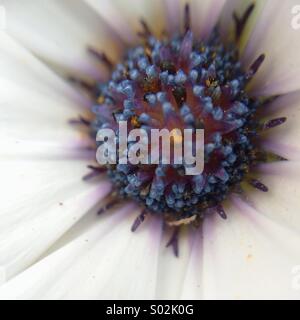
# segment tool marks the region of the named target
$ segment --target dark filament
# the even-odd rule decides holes
[[[98,52],[98,51],[92,48],[89,48],[88,50],[90,54],[91,54],[107,67],[109,70],[113,70],[114,66],[113,62],[108,58],[106,54],[102,52]]]
[[[185,5],[184,16],[184,28],[185,32],[186,32],[191,29],[191,24],[190,9],[190,5],[188,4]]]
[[[255,7],[255,4],[253,3],[248,7],[240,19],[235,11],[233,14],[233,18],[235,22],[235,33],[236,41],[238,41],[239,40],[250,17]]]
[[[256,179],[250,179],[249,182],[250,185],[259,190],[263,192],[268,192],[268,187],[266,186],[258,180]]]
[[[87,181],[92,179],[100,175],[105,173],[106,172],[106,168],[102,167],[103,168],[99,167],[94,167],[96,166],[89,165],[88,168],[89,169],[92,171],[86,175],[82,178],[85,181]]]
[[[219,205],[216,207],[216,211],[222,219],[226,220],[227,218],[227,216],[224,209],[222,205]]]
[[[116,198],[112,197],[112,199],[108,201],[108,203],[104,206],[98,210],[98,215],[100,215],[106,212],[111,209],[120,204],[121,201],[120,198]]]
[[[179,245],[178,241],[180,228],[178,227],[176,228],[175,228],[170,239],[166,245],[166,247],[172,247],[174,255],[177,257],[179,256]]]
[[[144,221],[148,213],[147,210],[143,210],[141,214],[137,217],[132,226],[131,229],[132,232],[135,232]]]
[[[281,125],[286,122],[287,118],[286,117],[283,117],[279,118],[273,119],[264,124],[264,129],[270,129]]]

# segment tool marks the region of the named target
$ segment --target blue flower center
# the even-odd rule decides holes
[[[86,177],[88,178],[105,171],[112,182],[117,199],[129,199],[140,203],[144,209],[133,225],[133,232],[143,221],[147,213],[161,215],[168,224],[175,227],[183,224],[196,223],[213,210],[225,219],[227,215],[221,205],[231,192],[242,192],[241,183],[245,182],[266,193],[269,189],[261,182],[252,176],[253,169],[258,163],[283,159],[262,149],[260,145],[260,133],[286,122],[286,118],[280,118],[262,122],[259,110],[274,98],[257,98],[249,96],[246,89],[248,84],[254,76],[265,59],[263,53],[254,61],[248,70],[244,70],[239,60],[238,42],[244,27],[254,7],[252,4],[242,17],[234,16],[236,27],[236,38],[234,42],[224,44],[216,27],[206,41],[195,38],[190,27],[189,5],[185,9],[184,33],[169,37],[164,35],[158,38],[153,35],[146,23],[142,21],[143,31],[141,44],[128,50],[121,63],[114,66],[106,55],[92,50],[90,51],[111,70],[111,79],[105,83],[96,83],[96,89],[75,78],[75,82],[86,88],[96,91],[96,103],[92,109],[95,116],[94,121],[90,122],[82,117],[75,122],[89,126],[94,135],[101,129],[112,129],[118,137],[119,122],[126,121],[129,130],[140,128],[148,132],[152,129],[181,129],[204,129],[204,171],[200,174],[193,176],[186,175],[185,164],[109,164],[99,167],[89,166],[94,172]],[[100,213],[116,204],[115,197]],[[177,237],[175,231],[172,246]]]

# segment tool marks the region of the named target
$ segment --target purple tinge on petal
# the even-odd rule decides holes
[[[293,29],[292,21],[298,17],[292,14],[292,8],[300,2],[295,0],[289,1],[277,1],[274,5],[274,1],[267,1],[261,13],[251,34],[243,56],[243,62],[246,68],[259,54],[264,53],[266,56],[266,60],[256,76],[251,89],[252,93],[258,95],[268,95],[288,93],[300,89],[300,60],[299,56],[300,44],[300,37],[299,30]],[[275,18],[280,14],[280,19]]]
[[[299,162],[284,161],[282,162],[266,163],[258,165],[256,168],[256,170],[259,174],[268,175],[274,176],[275,175],[279,177],[281,176],[284,177],[298,178],[294,175],[296,174],[295,169],[300,169]]]
[[[180,51],[179,56],[180,62],[183,63],[187,62],[190,58],[190,55],[192,51],[193,43],[193,35],[192,31],[188,31],[185,36],[182,42]]]
[[[274,153],[282,157],[286,158],[290,160],[300,160],[300,148],[299,146],[291,145],[287,143],[274,141],[274,139],[270,138],[268,138],[263,141],[261,145],[266,150]]]
[[[190,3],[191,11],[192,29],[195,35],[202,37],[206,39],[210,34],[212,30],[218,21],[219,18],[225,4],[226,0],[204,0],[200,1],[196,0],[191,0]]]
[[[178,32],[180,28],[180,5],[179,0],[164,0],[165,14],[167,23],[167,28],[169,33],[172,34]]]
[[[254,223],[257,219],[257,212],[254,208],[254,204],[246,201],[241,198],[237,196],[233,195],[230,200],[231,200],[232,205],[237,209],[239,210],[239,212],[243,215],[247,215]]]
[[[108,0],[103,0],[99,1],[88,1],[91,7],[93,7],[103,19],[120,37],[125,43],[133,43],[138,39],[134,31],[130,26],[124,17],[121,12],[121,8],[118,8],[114,1]]]
[[[144,221],[147,215],[147,211],[145,210],[143,210],[134,221],[134,222],[131,228],[131,231],[134,232],[137,230]]]

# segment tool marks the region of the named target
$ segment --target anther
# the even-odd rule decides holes
[[[184,14],[184,29],[185,33],[190,30],[191,26],[190,8],[190,5],[188,4],[185,5]]]
[[[219,205],[215,207],[216,211],[222,219],[226,220],[227,218],[226,212],[225,211],[222,205]]]
[[[76,77],[71,76],[67,78],[71,83],[87,91],[92,94],[96,93],[95,92],[95,84],[93,83],[88,82],[84,80],[80,79]]]
[[[102,52],[98,52],[98,51],[92,48],[88,48],[89,53],[91,54],[107,67],[110,70],[112,70],[114,66],[113,62],[108,58],[106,54]]]
[[[282,117],[274,119],[273,119],[267,122],[263,125],[263,129],[270,129],[281,125],[285,123],[287,119],[286,117]]]
[[[178,244],[179,240],[178,240],[180,228],[178,227],[177,226],[174,230],[170,239],[166,245],[167,248],[171,246],[173,250],[174,255],[177,257],[179,256],[179,246]]]
[[[265,54],[261,54],[252,64],[249,70],[245,76],[246,80],[248,80],[252,78],[257,72],[265,59]]]
[[[250,179],[249,182],[250,185],[259,190],[263,192],[268,192],[268,187],[266,186],[258,180],[256,179]]]
[[[78,119],[72,119],[68,122],[72,125],[80,125],[89,126],[91,125],[91,121],[86,119],[82,116],[79,116]]]
[[[144,221],[148,213],[147,210],[143,210],[140,215],[136,218],[131,228],[131,231],[134,232],[135,232]]]
[[[237,42],[240,38],[245,28],[246,24],[250,17],[255,7],[255,6],[254,2],[253,4],[249,5],[245,12],[244,13],[240,19],[235,11],[233,14],[233,18],[235,22],[235,34],[236,40]]]
[[[87,181],[106,172],[108,170],[104,167],[97,167],[89,165],[89,166],[86,167],[92,171],[86,175],[82,178],[84,180],[82,181]]]
[[[152,33],[148,25],[144,19],[141,19],[140,22],[143,29],[143,31],[138,33],[139,36],[147,38],[148,37],[152,35]]]
[[[100,215],[106,212],[119,204],[120,204],[121,200],[122,199],[117,198],[113,198],[113,199],[109,201],[106,205],[102,207],[98,210],[97,214]]]

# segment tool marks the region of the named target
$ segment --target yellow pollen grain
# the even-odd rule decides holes
[[[137,117],[135,116],[134,115],[131,119],[131,125],[134,127],[140,127],[140,124]]]
[[[182,137],[182,135],[180,131],[178,133],[178,131],[173,135],[174,143],[177,144],[181,144],[183,140]]]
[[[97,100],[97,101],[99,104],[103,104],[105,99],[104,96],[101,95]]]

